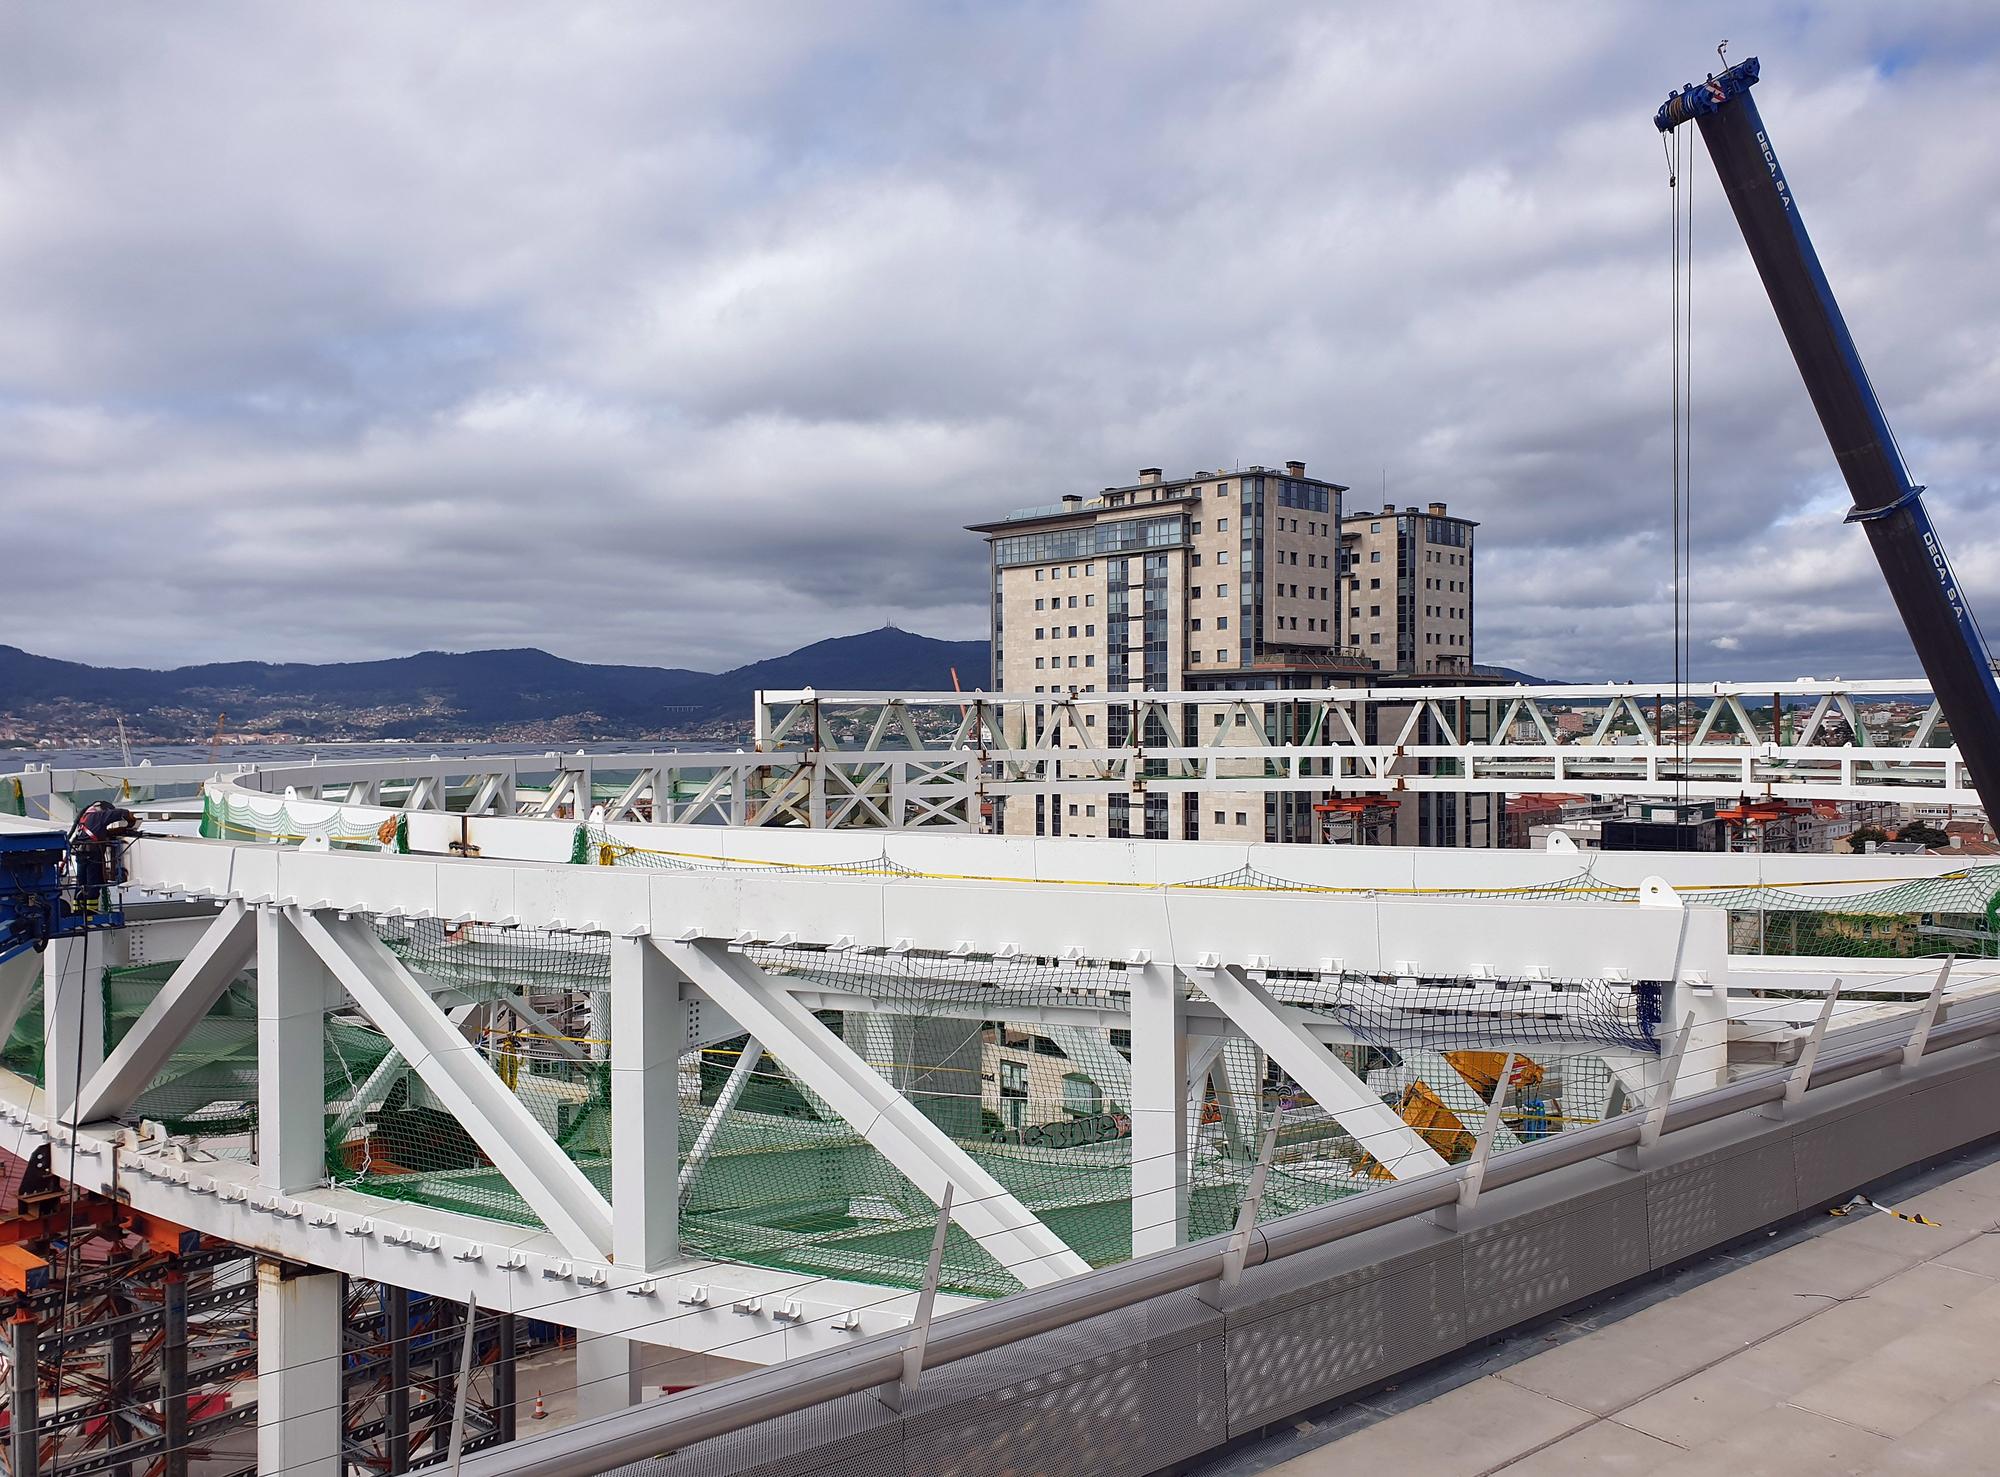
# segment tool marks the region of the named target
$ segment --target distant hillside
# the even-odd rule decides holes
[[[292,732],[302,736],[475,737],[549,724],[552,736],[641,736],[749,721],[751,696],[759,688],[941,689],[950,687],[954,666],[966,687],[983,685],[987,669],[987,643],[940,641],[888,627],[815,643],[798,651],[722,673],[573,662],[533,648],[459,653],[432,651],[381,661],[329,664],[238,662],[157,670],[97,667],[42,657],[0,645],[0,715],[38,729],[93,731],[122,717],[138,736],[185,738],[200,735],[225,711],[232,731]]]

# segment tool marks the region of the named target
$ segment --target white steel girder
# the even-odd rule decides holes
[[[1026,1287],[1036,1287],[1087,1270],[1087,1264],[985,1170],[790,995],[779,982],[717,940],[696,940],[673,947],[667,958],[784,1062],[788,1072],[820,1097],[936,1205],[942,1203],[947,1184],[954,1188],[953,1219]]]
[[[1315,1039],[1296,1008],[1280,1003],[1241,966],[1226,965],[1197,977],[1202,991],[1255,1043],[1272,1057],[1396,1179],[1445,1167],[1445,1160],[1426,1144],[1420,1135]]]
[[[433,998],[371,930],[352,920],[328,920],[313,912],[297,911],[290,920],[335,977],[552,1232],[579,1255],[606,1256],[612,1249],[611,1206],[445,1015]]]
[[[87,1122],[124,1115],[160,1073],[191,1029],[204,1018],[231,982],[250,964],[256,949],[255,917],[242,902],[230,899],[137,1020],[86,1083],[78,1097],[76,1121]]]

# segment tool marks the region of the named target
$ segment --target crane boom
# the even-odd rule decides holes
[[[1988,816],[2000,822],[2000,690],[1985,643],[1921,499],[1924,488],[1912,481],[1832,292],[1750,91],[1761,75],[1754,57],[1671,94],[1654,119],[1663,134],[1690,120],[1695,121],[1853,499],[1848,521],[1861,523]]]

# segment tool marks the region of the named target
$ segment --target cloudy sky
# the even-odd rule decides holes
[[[1091,5],[846,1],[839,4],[281,5],[6,7],[0,25],[0,641],[71,659],[152,665],[221,658],[340,659],[530,643],[579,659],[721,667],[889,621],[941,637],[984,635],[983,549],[962,523],[1130,479],[1141,464],[1186,471],[1299,457],[1369,501],[1443,501],[1481,521],[1479,657],[1577,680],[1668,671],[1669,194],[1652,112],[1669,88],[1705,72],[1719,38],[1766,63],[1758,98],[1869,366],[1968,583],[1999,611],[2000,13],[1988,4]],[[1916,671],[1788,356],[1703,157],[1693,188],[1695,675],[1891,675]]]

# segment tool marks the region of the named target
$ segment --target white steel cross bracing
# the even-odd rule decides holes
[[[446,1017],[430,995],[374,933],[359,923],[298,911],[289,920],[341,984],[546,1225],[581,1255],[607,1256],[612,1248],[611,1206]]]
[[[787,1066],[787,1071],[817,1094],[935,1204],[941,1204],[947,1184],[957,1187],[952,1218],[1024,1285],[1032,1288],[1085,1270],[1087,1264],[960,1147],[774,981],[743,956],[714,941],[697,940],[674,947],[668,959],[726,1009]]]
[[[1306,1091],[1396,1179],[1442,1167],[1444,1161],[1410,1126],[1312,1036],[1298,1009],[1279,1002],[1241,966],[1229,965],[1197,975],[1197,985],[1254,1041],[1264,1048]]]

